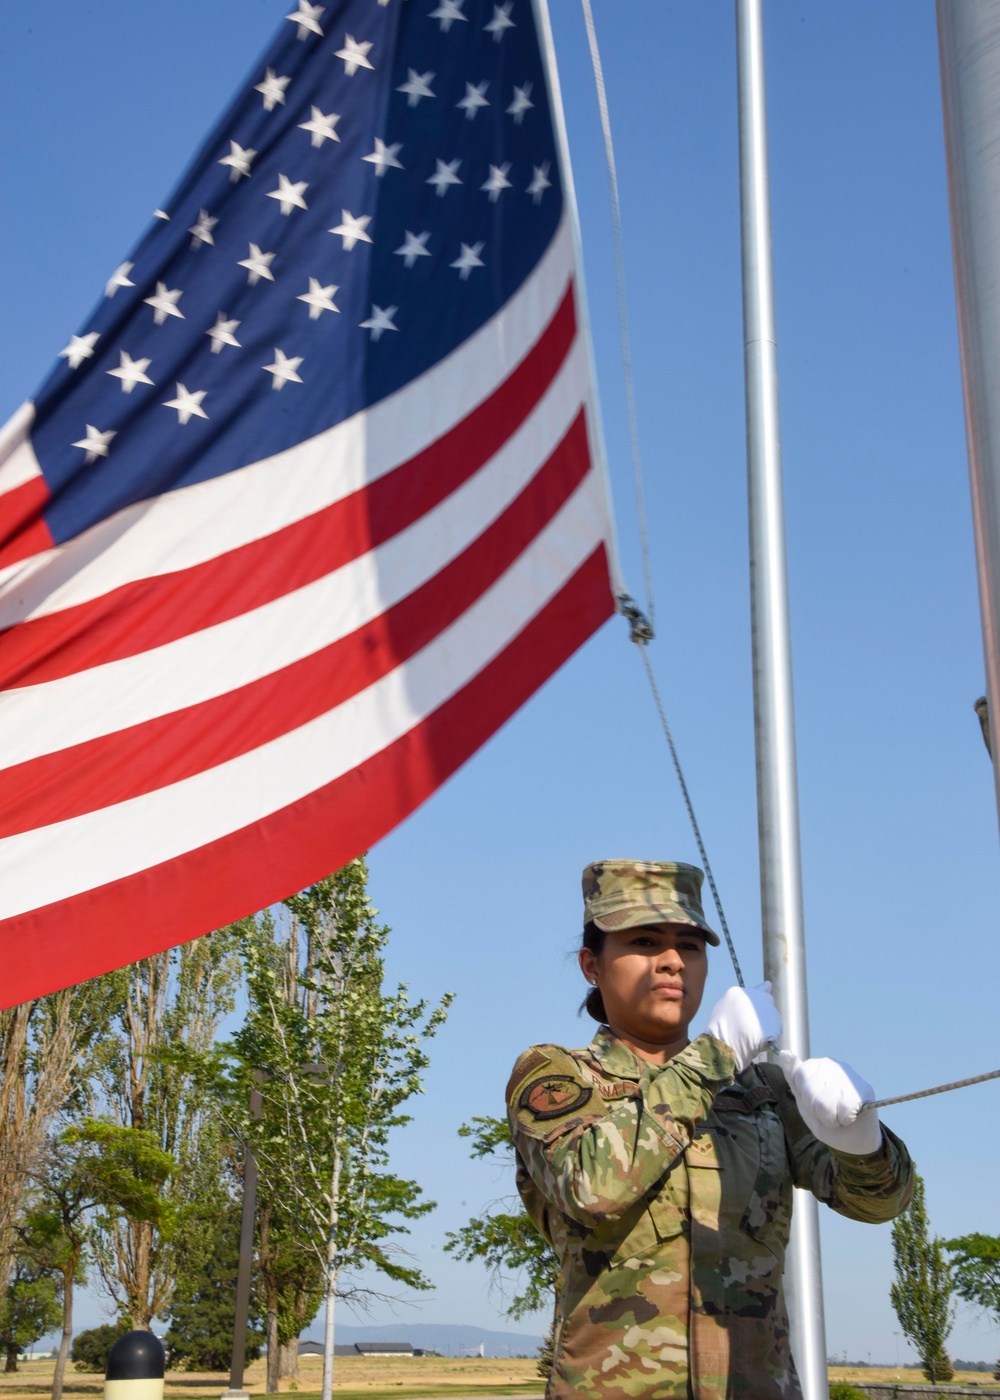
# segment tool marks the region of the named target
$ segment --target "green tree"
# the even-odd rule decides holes
[[[383,989],[383,956],[388,934],[368,899],[366,862],[361,858],[284,903],[282,926],[263,916],[240,925],[249,996],[248,1018],[234,1040],[244,1103],[256,1069],[264,1074],[262,1119],[244,1118],[242,1132],[255,1151],[264,1195],[279,1200],[322,1268],[325,1309],[324,1400],[331,1397],[336,1298],[363,1299],[375,1290],[360,1285],[356,1273],[365,1268],[412,1288],[430,1287],[422,1271],[406,1263],[391,1238],[406,1231],[405,1222],[433,1209],[416,1184],[389,1171],[389,1132],[410,1120],[400,1107],[419,1091],[428,1058],[424,1045],[444,1021],[451,996],[431,1010],[425,1001],[410,1003],[405,986],[389,994]]]
[[[962,1299],[985,1310],[1000,1326],[1000,1238],[974,1233],[944,1242],[944,1248],[952,1257],[952,1272],[955,1290]],[[993,1373],[995,1378],[1000,1381],[1000,1358]]]
[[[103,1374],[106,1370],[108,1353],[116,1341],[130,1329],[128,1321],[120,1320],[114,1323],[103,1324],[91,1329],[84,1330],[77,1334],[73,1340],[71,1358],[77,1371]]]
[[[239,1256],[240,1210],[236,1201],[230,1199],[220,1211],[200,1210],[193,1216],[200,1229],[191,1235],[194,1252],[179,1266],[170,1314],[170,1325],[166,1339],[172,1367],[192,1370],[229,1371],[232,1352],[236,1285]],[[259,1358],[263,1334],[258,1325],[259,1320],[251,1310],[246,1357],[248,1362]]]
[[[504,1313],[514,1321],[546,1307],[554,1312],[558,1296],[559,1270],[555,1252],[538,1231],[516,1196],[509,1196],[492,1203],[481,1216],[470,1218],[466,1225],[446,1236],[445,1250],[468,1262],[480,1262],[487,1267],[491,1281],[504,1299]],[[459,1127],[459,1135],[472,1140],[470,1156],[513,1169],[514,1149],[507,1120],[485,1115]],[[552,1366],[554,1319],[539,1354],[539,1372],[547,1378]],[[520,1276],[520,1291],[510,1294],[510,1275]]]
[[[269,1194],[258,1213],[257,1232],[257,1279],[258,1293],[266,1320],[268,1341],[266,1392],[278,1394],[281,1379],[298,1375],[298,1336],[315,1317],[323,1300],[323,1266],[315,1251],[297,1229],[295,1212],[290,1213],[273,1193]]]
[[[56,1326],[60,1313],[57,1295],[57,1281],[29,1257],[19,1253],[15,1257],[11,1274],[4,1295],[0,1301],[0,1347],[6,1351],[5,1371],[17,1372],[17,1356],[20,1351],[29,1350],[34,1343]]]
[[[173,1165],[161,1183],[169,1209],[159,1215],[107,1209],[95,1220],[94,1258],[106,1292],[138,1327],[147,1327],[153,1317],[167,1314],[175,1284],[178,1261],[187,1245],[183,1224],[187,1206],[197,1206],[203,1181],[198,1171],[203,1139],[209,1119],[216,1113],[205,1071],[222,1018],[233,1010],[240,965],[230,931],[224,929],[122,969],[123,989],[114,1021],[96,1065],[95,1088],[90,1101],[90,1118],[110,1119],[118,1128],[147,1134],[143,1142],[165,1154]]]
[[[50,1141],[34,1173],[35,1198],[19,1229],[21,1246],[36,1264],[59,1278],[61,1336],[54,1370],[52,1400],[61,1400],[67,1359],[72,1338],[74,1287],[85,1282],[89,1228],[86,1216],[97,1200],[86,1173],[79,1170],[78,1149],[57,1139]]]
[[[933,1383],[948,1382],[954,1373],[945,1344],[954,1324],[951,1272],[944,1253],[944,1242],[938,1237],[930,1238],[923,1179],[917,1174],[911,1205],[893,1223],[892,1234],[895,1280],[890,1289],[891,1300],[902,1330],[917,1351],[927,1380]]]
[[[25,1192],[55,1116],[68,1106],[79,1104],[92,1073],[124,986],[119,974],[113,973],[0,1012],[0,1291],[15,1255],[15,1234]]]
[[[92,1246],[98,1269],[123,1318],[127,1318],[133,1328],[148,1329],[157,1309],[149,1291],[150,1265],[146,1247],[152,1242],[169,1243],[176,1231],[177,1209],[166,1191],[175,1167],[174,1159],[160,1147],[155,1134],[149,1130],[121,1125],[105,1119],[86,1118],[63,1133],[62,1143],[77,1150],[76,1171],[98,1209],[93,1221]]]

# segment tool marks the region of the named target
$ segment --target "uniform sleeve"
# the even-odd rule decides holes
[[[705,1118],[717,1093],[732,1082],[736,1063],[729,1046],[703,1034],[635,1089],[635,1095],[607,1106],[573,1057],[555,1045],[534,1047],[519,1058],[508,1086],[507,1105],[514,1143],[524,1167],[544,1197],[572,1219],[589,1226],[617,1218],[652,1188],[689,1144],[697,1124]]]
[[[858,1155],[839,1152],[818,1141],[804,1124],[780,1067],[762,1064],[767,1080],[778,1095],[795,1185],[809,1190],[821,1201],[848,1218],[867,1223],[884,1223],[894,1218],[909,1205],[913,1190],[914,1167],[905,1144],[883,1124],[881,1146],[872,1154]]]

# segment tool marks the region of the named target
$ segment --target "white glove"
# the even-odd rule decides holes
[[[706,1026],[706,1033],[725,1043],[735,1052],[737,1073],[748,1067],[756,1057],[765,1050],[769,1042],[778,1040],[782,1033],[782,1023],[771,996],[771,984],[767,980],[758,987],[747,989],[732,987],[723,996],[712,1011]]]
[[[864,1155],[877,1151],[881,1144],[881,1129],[876,1108],[863,1106],[875,1100],[874,1090],[847,1065],[831,1058],[814,1058],[802,1061],[791,1051],[781,1050],[778,1058],[803,1120],[815,1137],[830,1147],[847,1154]]]

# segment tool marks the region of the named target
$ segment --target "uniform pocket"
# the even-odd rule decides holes
[[[783,1265],[788,1239],[792,1206],[792,1188],[783,1125],[777,1111],[765,1105],[755,1115],[760,1152],[760,1164],[755,1183],[741,1222],[742,1228],[772,1253]]]
[[[651,1258],[655,1254],[659,1239],[650,1211],[648,1200],[644,1198],[636,1203],[615,1220],[604,1222],[591,1232],[582,1243],[583,1252],[590,1257],[587,1264],[588,1273],[592,1272],[591,1261],[596,1265],[613,1268],[635,1259]]]

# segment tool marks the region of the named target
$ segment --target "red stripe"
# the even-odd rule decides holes
[[[569,353],[577,330],[572,285],[540,339],[505,382],[460,423],[426,449],[366,487],[299,522],[191,568],[127,584],[91,601],[19,624],[0,636],[0,690],[41,683],[162,645],[261,606],[326,575],[387,540],[431,510],[491,459],[540,401]]]
[[[585,420],[582,410],[566,436],[526,488],[477,540],[422,586],[381,616],[323,649],[239,689],[158,718],[0,771],[0,838],[104,808],[179,781],[252,750],[338,706],[420,651],[476,601],[515,561],[573,493],[588,471],[589,457]]]
[[[35,554],[53,548],[55,543],[42,514],[50,499],[50,493],[44,476],[38,474],[0,497],[0,569]]]
[[[558,593],[495,660],[423,722],[365,764],[268,818],[169,862],[24,915],[0,922],[0,944],[4,970],[2,1008],[83,980],[190,939],[264,907],[326,875],[372,845],[414,810],[488,739],[614,610],[604,546],[600,546]]]

